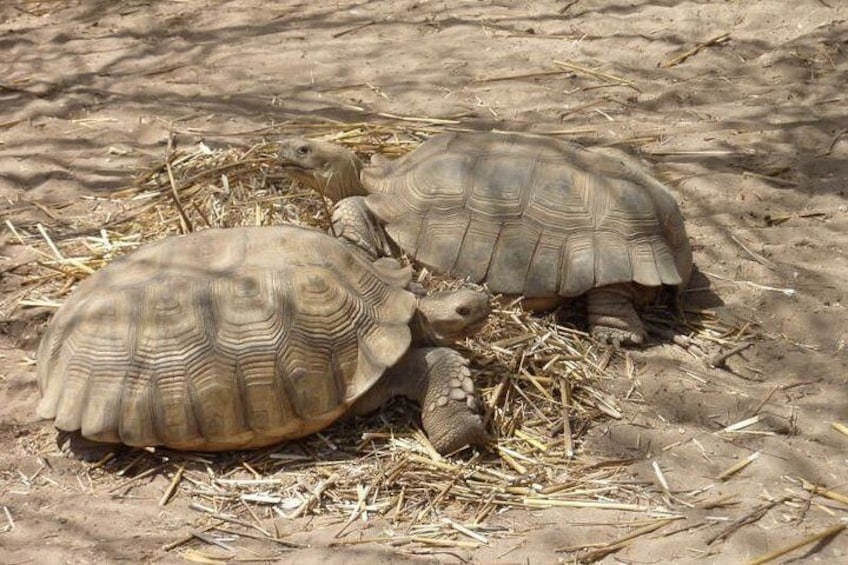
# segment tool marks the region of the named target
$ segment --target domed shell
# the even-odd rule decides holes
[[[410,271],[369,264],[335,239],[314,230],[291,226],[207,230],[150,244],[118,260],[84,281],[52,318],[38,351],[39,417],[55,419],[57,429],[79,431],[90,440],[140,446],[162,445],[175,449],[212,451],[256,447],[307,435],[328,426],[405,354],[411,341],[408,324],[415,310],[415,297],[405,290]]]
[[[677,203],[665,187],[625,156],[593,150],[548,137],[517,134],[479,133],[453,133],[434,136],[412,152],[394,161],[379,160],[362,170],[361,179],[369,194],[365,203],[385,225],[386,232],[403,251],[434,270],[486,283],[493,292],[530,297],[576,296],[598,286],[634,282],[651,288],[661,285],[686,286],[692,267],[691,251]]]

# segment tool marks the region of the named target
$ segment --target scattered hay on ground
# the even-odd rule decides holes
[[[595,421],[622,416],[616,399],[606,392],[604,383],[613,376],[634,377],[631,357],[594,343],[584,332],[559,322],[558,315],[530,316],[516,303],[497,301],[490,323],[481,333],[461,346],[472,360],[473,373],[486,408],[486,420],[496,439],[490,450],[444,458],[436,454],[419,428],[410,404],[399,399],[369,418],[342,422],[309,438],[257,451],[214,455],[177,453],[159,449],[115,453],[87,470],[98,491],[125,498],[140,484],[159,474],[172,478],[159,503],[165,505],[178,496],[187,498],[206,526],[169,545],[167,549],[185,551],[187,558],[201,559],[209,548],[226,551],[225,557],[248,557],[239,543],[266,541],[274,553],[291,546],[276,530],[279,521],[317,513],[339,518],[338,545],[378,541],[409,545],[418,552],[437,548],[471,549],[510,531],[490,518],[502,508],[592,507],[634,512],[651,517],[661,527],[679,515],[665,504],[664,493],[633,482],[625,475],[626,461],[603,461],[581,456],[583,434]],[[4,300],[3,308],[55,308],[77,283],[118,256],[154,239],[214,227],[292,223],[328,229],[328,206],[312,192],[294,183],[275,166],[275,144],[263,142],[246,148],[211,149],[205,145],[177,149],[130,186],[109,196],[110,212],[59,230],[5,223],[21,244],[32,248],[38,257],[22,292]],[[291,124],[267,133],[302,132],[347,144],[360,153],[401,154],[447,124],[419,124],[391,126]],[[651,319],[652,330],[705,360],[716,344],[733,344],[749,337],[747,329],[725,328],[702,311],[689,323],[673,322],[670,313],[660,310]],[[374,517],[387,525],[381,534],[350,535]],[[430,289],[457,284],[421,271],[418,281]],[[32,449],[48,450],[46,431]],[[689,493],[693,505],[702,493]]]

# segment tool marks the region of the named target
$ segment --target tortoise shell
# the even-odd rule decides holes
[[[408,350],[411,338],[408,325],[416,306],[416,298],[405,289],[410,272],[367,262],[338,241],[315,230],[291,226],[209,230],[158,241],[117,260],[83,282],[52,318],[38,350],[39,417],[53,419],[60,430],[77,431],[90,440],[139,446],[163,445],[175,449],[213,451],[257,447],[307,435],[332,424]]]
[[[636,163],[622,155],[590,149],[549,137],[491,133],[448,133],[431,138],[409,154],[392,161],[379,159],[361,171],[362,182],[369,194],[365,202],[400,249],[435,271],[485,282],[493,292],[529,297],[576,296],[598,286],[634,282],[647,287],[686,285],[692,268],[692,255],[679,207],[670,192]]]

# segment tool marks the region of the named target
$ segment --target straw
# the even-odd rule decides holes
[[[611,373],[634,374],[633,360],[592,340],[583,330],[564,323],[555,312],[542,315],[525,312],[519,302],[496,298],[490,322],[478,334],[457,347],[470,361],[493,442],[489,450],[439,457],[419,430],[418,410],[402,399],[391,402],[375,415],[341,421],[317,435],[257,451],[199,455],[159,449],[124,451],[89,472],[93,487],[123,498],[147,482],[159,480],[162,506],[179,500],[199,513],[197,520],[228,524],[246,538],[257,537],[285,551],[276,524],[317,514],[337,516],[340,536],[359,532],[375,516],[383,516],[395,525],[389,534],[362,538],[410,544],[415,547],[472,549],[506,533],[484,529],[491,517],[508,508],[588,508],[670,518],[663,492],[628,480],[625,471],[630,462],[587,457],[583,450],[584,432],[597,422],[623,415],[619,400],[604,387]],[[5,223],[20,243],[36,251],[38,258],[27,270],[28,283],[20,293],[3,299],[0,307],[61,303],[78,283],[118,257],[152,240],[207,228],[289,223],[329,229],[327,202],[286,176],[277,165],[276,144],[261,140],[248,147],[212,149],[202,145],[177,149],[137,176],[137,182],[101,201],[100,211],[64,232],[42,226]],[[263,130],[268,135],[306,134],[343,143],[364,157],[376,152],[389,156],[403,155],[430,134],[459,128],[455,120],[405,116],[390,124],[288,123]],[[648,312],[649,329],[686,335],[687,351],[706,362],[710,353],[756,337],[751,330],[723,326],[708,312],[691,314],[685,324],[664,308]],[[177,532],[167,549],[209,547],[215,532],[195,525],[190,532]],[[460,287],[462,282],[419,270],[418,279],[428,291]],[[632,84],[628,80],[572,65],[568,67],[617,84]],[[251,557],[236,542],[224,541],[234,559]],[[193,560],[221,560],[201,553],[190,553]],[[657,478],[668,488],[661,470],[655,468]]]

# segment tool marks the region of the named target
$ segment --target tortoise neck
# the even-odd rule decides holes
[[[323,194],[335,202],[350,196],[361,195],[367,195],[360,179],[360,172],[363,165],[357,156],[351,152],[346,152],[336,159],[321,173]]]
[[[426,297],[419,297],[417,307],[409,324],[413,345],[420,347],[429,347],[446,345],[445,340],[440,338],[434,330],[427,316],[427,302]]]
[[[434,339],[431,332],[430,332],[424,316],[417,308],[410,321],[409,326],[413,345],[419,347],[434,346]]]

